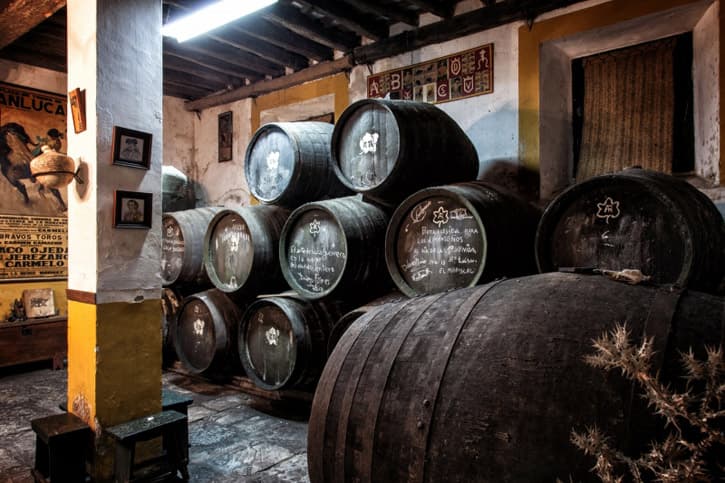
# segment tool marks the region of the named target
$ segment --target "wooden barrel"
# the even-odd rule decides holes
[[[174,341],[177,356],[184,368],[191,373],[218,376],[229,374],[240,367],[235,346],[238,322],[243,312],[244,306],[240,306],[224,293],[216,289],[211,289],[186,297],[178,315]]]
[[[223,209],[210,221],[204,240],[203,258],[205,267],[212,284],[220,290],[231,295],[244,297],[266,291],[272,293],[285,289],[285,283],[280,270],[278,256],[278,244],[281,231],[290,211],[280,207],[259,205],[257,206]]]
[[[543,272],[556,270],[561,267],[581,267],[613,270],[638,269],[657,283],[670,283],[708,292],[716,291],[725,273],[725,223],[711,200],[687,182],[665,174],[638,169],[629,169],[618,173],[594,177],[571,187],[553,201],[542,216],[536,239],[536,253],[539,270]]]
[[[219,207],[207,207],[162,214],[162,247],[161,258],[162,268],[161,272],[163,285],[168,286],[176,284],[188,284],[201,286],[210,285],[203,261],[203,244],[208,225],[215,214],[223,209]]]
[[[162,368],[170,365],[176,358],[174,339],[177,323],[178,316],[183,300],[183,298],[178,290],[174,290],[170,288],[163,288],[161,301],[162,307]]]
[[[331,144],[333,165],[337,175],[344,185],[355,191],[385,202],[398,202],[410,194],[425,187],[472,180],[478,175],[478,156],[472,142],[456,122],[442,110],[429,103],[396,100],[364,99],[350,105],[343,113],[334,128]]]
[[[384,242],[385,230],[389,219],[386,213],[378,207],[353,196],[305,204],[293,211],[285,225],[280,238],[279,255],[283,275],[290,287],[306,299],[319,299],[334,294],[338,296],[349,295],[364,288],[370,291],[386,288],[389,284],[384,262]]]
[[[257,130],[247,148],[245,160],[245,176],[251,193],[262,203],[280,205],[293,209],[306,202],[348,195],[352,193],[338,179],[333,170],[330,159],[330,142],[334,125],[328,123],[308,121],[310,122],[285,122],[265,124]]]
[[[386,234],[385,253],[388,270],[397,287],[408,296],[417,296],[477,285],[504,276],[516,276],[536,273],[534,243],[540,211],[505,189],[492,184],[476,181],[424,189],[408,197],[394,212]]]
[[[570,432],[595,425],[625,447],[617,447],[628,454],[648,445],[654,429],[646,401],[632,393],[632,383],[614,372],[607,374],[584,363],[584,356],[594,353],[591,340],[625,322],[635,340],[654,336],[654,348],[660,356],[652,365],[666,381],[681,381],[682,367],[678,352],[692,346],[697,357],[705,357],[703,345],[717,346],[723,340],[725,299],[697,292],[674,292],[668,287],[660,289],[618,283],[599,276],[551,273],[501,281],[388,305],[360,317],[345,334],[333,352],[318,383],[309,424],[308,441],[309,476],[312,483],[377,482],[519,482],[568,481],[591,481],[594,460],[570,444]]]
[[[258,299],[249,306],[242,318],[239,326],[238,349],[240,359],[247,375],[258,387],[268,390],[293,389],[309,389],[315,386],[327,359],[327,344],[330,328],[339,315],[334,305],[315,303],[294,297],[272,296]]]
[[[193,209],[196,203],[194,184],[183,172],[172,166],[164,165],[162,168],[162,212],[172,212]]]

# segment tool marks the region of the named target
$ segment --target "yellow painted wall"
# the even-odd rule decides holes
[[[539,60],[541,43],[550,41],[593,29],[604,27],[646,15],[693,3],[698,0],[616,0],[546,20],[535,22],[530,30],[528,26],[522,26],[519,30],[519,75],[518,79],[519,97],[519,137],[520,141],[519,152],[523,165],[538,171],[540,157],[539,144],[539,111],[540,105],[539,98],[540,78]],[[721,106],[724,101],[722,92],[723,79],[721,74]],[[721,160],[721,181],[725,178]],[[720,67],[722,73],[722,61]]]
[[[0,282],[0,321],[5,320],[9,313],[13,301],[17,299],[22,299],[23,290],[29,289],[52,288],[54,293],[55,302],[55,306],[60,316],[66,316],[68,311],[66,294],[67,280],[61,280],[59,281],[21,282]]]

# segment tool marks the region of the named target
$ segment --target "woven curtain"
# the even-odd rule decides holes
[[[627,167],[638,166],[668,173],[672,170],[673,146],[674,89],[673,84],[673,58],[675,43],[674,39],[659,41],[590,57],[583,60],[584,82],[584,105],[581,149],[576,179],[580,181],[599,174],[615,172]]]

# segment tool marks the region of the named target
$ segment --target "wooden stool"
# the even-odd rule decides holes
[[[70,413],[63,413],[33,420],[31,422],[31,426],[36,435],[35,464],[32,473],[36,482],[64,483],[71,483],[84,482],[86,478],[86,452],[92,434],[89,426],[78,417]]]
[[[162,411],[171,410],[176,411],[188,417],[188,406],[193,403],[193,399],[181,393],[168,389],[162,389]]]
[[[105,430],[115,441],[114,481],[118,483],[127,483],[133,481],[142,481],[147,478],[156,480],[160,475],[156,473],[145,475],[141,480],[134,477],[134,464],[135,446],[137,442],[162,437],[162,445],[165,451],[166,462],[170,470],[169,477],[175,477],[179,471],[184,481],[188,481],[189,477],[187,468],[188,460],[188,432],[187,417],[176,411],[169,410],[149,416],[144,417],[108,428]]]

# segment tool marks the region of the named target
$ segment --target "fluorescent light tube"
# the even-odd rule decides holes
[[[212,30],[275,3],[278,0],[222,0],[217,2],[163,26],[162,31],[163,36],[175,37],[178,42],[182,42]]]

